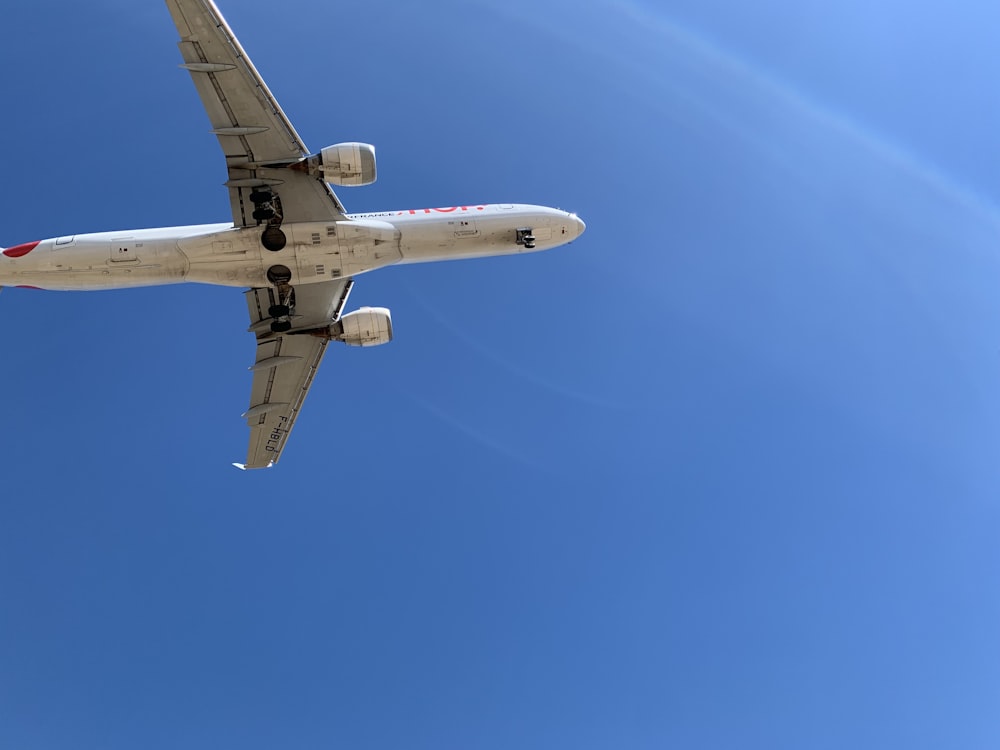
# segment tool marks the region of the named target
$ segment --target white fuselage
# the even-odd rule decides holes
[[[261,245],[261,227],[235,228],[232,223],[77,235],[21,245],[0,252],[0,286],[21,286],[55,290],[96,290],[193,282],[239,287],[268,287],[267,270],[276,265],[286,266],[292,273],[291,284],[306,284],[353,276],[388,265],[501,255],[549,249],[576,239],[586,227],[575,215],[560,210],[531,205],[497,204],[348,215],[347,220],[283,224],[288,243],[281,251],[271,252]],[[522,239],[526,229],[533,240],[526,246]]]

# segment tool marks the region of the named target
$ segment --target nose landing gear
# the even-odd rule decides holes
[[[535,248],[536,239],[531,228],[525,227],[516,230],[516,244],[521,245],[530,250]]]

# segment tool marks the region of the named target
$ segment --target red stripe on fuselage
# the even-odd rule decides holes
[[[27,243],[19,245],[3,250],[3,255],[12,258],[19,258],[28,254],[36,248],[40,244],[40,240],[35,242]]]

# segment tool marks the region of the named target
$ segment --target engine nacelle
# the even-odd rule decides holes
[[[393,336],[390,310],[384,308],[363,307],[358,310],[343,316],[336,325],[342,331],[337,338],[349,346],[367,347],[380,345],[390,342]]]
[[[303,168],[311,174],[331,184],[339,186],[362,186],[374,183],[377,177],[375,151],[374,145],[361,143],[343,143],[324,148],[319,154],[308,157],[293,168]]]

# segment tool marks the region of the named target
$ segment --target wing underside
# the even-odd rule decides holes
[[[326,350],[329,340],[302,332],[325,327],[338,318],[346,302],[353,282],[347,279],[302,286],[296,289],[296,302],[292,317],[293,327],[288,333],[276,334],[271,332],[269,308],[277,302],[275,291],[268,288],[251,289],[246,294],[250,320],[250,330],[257,334],[257,349],[251,390],[250,407],[244,415],[250,428],[250,440],[247,458],[242,468],[265,468],[278,461]]]
[[[273,96],[212,0],[166,0],[181,38],[179,46],[184,62],[182,66],[189,71],[226,159],[233,220],[237,226],[256,226],[259,222],[253,218],[254,206],[249,196],[255,189],[266,188],[279,194],[284,222],[317,221],[343,218],[344,208],[328,184],[305,174],[282,167],[307,156],[309,151]]]
[[[263,367],[254,374],[251,396],[252,406],[245,415],[250,431],[249,450],[244,468],[266,468],[277,462],[298,415],[326,348],[328,341],[310,336],[290,336],[284,335],[268,341],[259,342],[257,348],[257,366]]]

